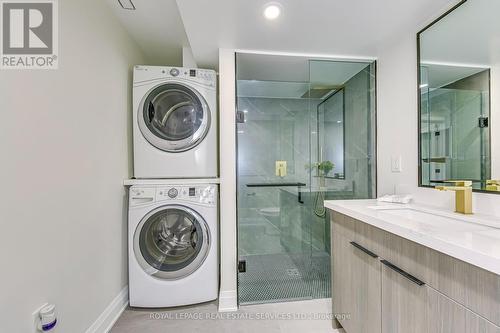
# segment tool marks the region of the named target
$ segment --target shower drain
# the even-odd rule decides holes
[[[300,277],[301,275],[298,269],[297,268],[293,268],[291,269],[286,269],[286,274],[289,276],[296,277]]]

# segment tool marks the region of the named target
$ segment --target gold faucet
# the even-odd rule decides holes
[[[456,184],[453,186],[436,186],[435,189],[442,191],[455,191],[455,199],[456,207],[455,211],[458,213],[467,214],[472,214],[472,181],[464,181],[459,180],[455,181],[445,181]]]
[[[277,161],[275,162],[276,176],[282,177],[285,177],[287,174],[287,161]]]

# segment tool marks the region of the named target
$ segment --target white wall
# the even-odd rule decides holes
[[[130,84],[132,64],[142,62],[142,56],[114,18],[106,4],[99,0],[59,0],[59,70],[18,71],[13,70],[0,72],[0,150],[1,154],[0,171],[0,261],[2,265],[0,276],[0,319],[3,332],[32,332],[32,311],[45,302],[56,303],[59,316],[58,332],[84,332],[127,284],[126,243],[126,193],[121,181],[131,175],[131,147]]]
[[[233,311],[237,309],[237,234],[236,209],[236,135],[235,131],[236,117],[235,109],[236,105],[235,87],[236,81],[235,74],[235,51],[228,49],[219,49],[219,118],[220,124],[219,128],[220,134],[220,228],[220,280],[219,311]]]
[[[404,32],[397,38],[380,47],[377,73],[378,87],[378,195],[396,192],[413,193],[417,202],[454,209],[454,192],[439,192],[434,189],[418,188],[418,169],[417,96],[417,61],[416,34],[424,25],[416,27],[411,31]],[[500,195],[474,193],[474,210],[479,213],[500,216]],[[391,156],[402,156],[402,173],[391,173]],[[437,17],[441,13],[435,13]]]

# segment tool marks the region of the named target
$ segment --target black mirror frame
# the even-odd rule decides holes
[[[419,31],[416,36],[417,48],[417,100],[418,124],[417,128],[418,142],[418,187],[427,188],[434,188],[433,186],[427,185],[422,185],[422,163],[421,128],[421,98],[420,89],[421,75],[420,68],[421,56],[420,58],[421,51],[420,40],[421,34],[434,25],[450,14],[455,10],[461,6],[469,0],[462,0],[450,9]],[[474,189],[473,191],[475,192],[491,194],[500,194],[500,192],[482,190]],[[490,89],[490,100],[491,98],[491,87]],[[490,134],[491,132],[491,126],[490,128]],[[491,144],[490,149],[491,151]]]

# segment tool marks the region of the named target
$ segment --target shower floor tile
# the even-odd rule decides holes
[[[330,256],[326,253],[321,253],[311,256],[300,254],[296,255],[282,254],[275,254],[242,256],[241,259],[246,261],[246,273],[239,273],[238,280],[239,304],[251,304],[286,301],[312,299],[327,298],[331,297],[330,282]]]

